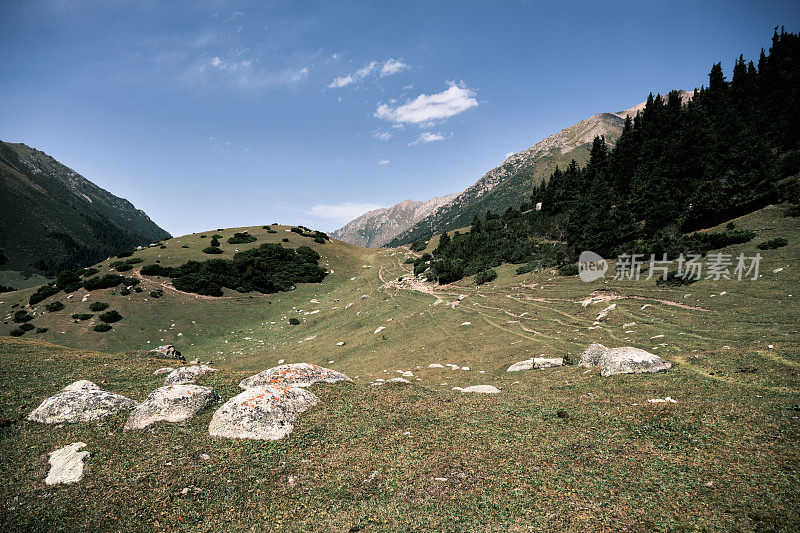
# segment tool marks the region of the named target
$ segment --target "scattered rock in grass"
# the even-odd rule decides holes
[[[374,332],[374,334],[376,334],[386,329],[386,327],[384,326],[379,326]]]
[[[539,369],[551,368],[552,367],[563,366],[564,362],[564,358],[533,358],[533,367]]]
[[[191,366],[181,367],[174,370],[167,375],[165,379],[164,386],[183,384],[190,384],[194,383],[204,375],[210,372],[217,372],[218,370],[206,365],[193,365]]]
[[[660,398],[648,399],[648,402],[653,403],[677,403],[677,401],[672,398],[668,396],[666,396],[666,397],[662,399]]]
[[[590,344],[582,354],[578,366],[587,368],[599,365],[600,357],[610,349],[601,344]]]
[[[188,419],[221,399],[212,388],[189,384],[178,384],[159,388],[150,393],[147,398],[136,407],[129,417],[124,427],[125,430],[141,429],[153,423],[161,421],[172,422],[180,422]]]
[[[612,311],[616,309],[617,305],[618,304],[611,304],[600,312],[597,316],[595,320],[600,321],[606,318]]]
[[[292,387],[259,386],[248,389],[227,401],[214,414],[208,429],[211,436],[264,440],[278,440],[292,432],[294,421],[306,410],[320,400],[313,394],[302,388]]]
[[[344,346],[345,344],[344,340],[336,343],[336,346]]]
[[[471,325],[471,322],[464,322],[460,325],[463,326],[467,326]]]
[[[85,459],[91,455],[88,451],[79,451],[87,445],[82,442],[76,442],[53,451],[49,455],[49,459],[50,469],[45,479],[45,483],[48,485],[76,483],[82,479]]]
[[[384,383],[393,383],[408,384],[412,383],[410,381],[404,378],[400,377],[397,377],[386,380]]]
[[[174,345],[163,345],[155,348],[151,350],[151,353],[162,357],[184,361],[186,360],[179,351],[175,349]]]
[[[246,389],[259,386],[306,387],[319,382],[332,383],[343,381],[353,381],[343,373],[330,369],[308,363],[293,363],[272,368],[244,379],[238,384],[241,388]]]
[[[427,368],[431,369],[438,368],[444,368],[444,365],[437,363],[432,363],[427,366]]]
[[[159,375],[172,372],[175,370],[173,367],[163,367],[158,369],[153,372],[153,375]]]
[[[58,393],[46,399],[33,411],[26,418],[31,421],[49,424],[56,424],[66,422],[90,422],[121,411],[135,408],[138,403],[135,401],[120,395],[95,388],[85,388],[91,386],[98,387],[92,383],[84,380],[74,383]],[[76,385],[84,388],[66,390]]]
[[[490,385],[476,385],[463,388],[459,387],[453,387],[453,389],[461,392],[474,393],[483,393],[492,394],[501,392],[500,389]]]

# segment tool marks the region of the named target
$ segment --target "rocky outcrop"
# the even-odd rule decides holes
[[[247,389],[258,386],[305,387],[317,383],[335,383],[341,381],[352,381],[349,377],[342,373],[337,371],[308,363],[293,363],[272,368],[244,379],[239,384],[240,388]]]
[[[221,437],[266,440],[278,440],[291,433],[294,427],[293,422],[305,411],[319,401],[315,395],[303,388],[292,387],[257,386],[248,389],[227,401],[214,413],[209,428],[209,435]]]
[[[46,485],[67,484],[76,483],[83,478],[84,460],[90,456],[89,451],[79,451],[87,445],[82,442],[76,442],[53,451],[49,455],[49,459],[50,469],[45,479]]]
[[[619,374],[640,373],[651,373],[660,372],[671,368],[671,363],[665,361],[659,357],[644,350],[632,347],[613,348],[602,355],[599,363],[602,376],[607,376]]]
[[[135,408],[138,402],[111,392],[99,390],[95,384],[83,380],[70,385],[55,395],[46,399],[33,411],[28,415],[27,420],[43,423],[52,424],[71,422],[86,422],[95,421],[118,412]]]
[[[165,386],[181,384],[189,384],[194,383],[204,375],[210,372],[217,372],[218,370],[206,365],[193,365],[191,366],[181,367],[170,372],[165,379]]]
[[[599,365],[601,356],[609,350],[603,344],[590,344],[582,354],[578,364],[581,367],[588,368]]]
[[[161,357],[183,361],[185,361],[185,357],[172,345],[162,345],[155,348],[149,353]]]
[[[131,414],[123,428],[127,430],[141,429],[155,422],[163,421],[175,423],[186,420],[215,403],[220,401],[220,397],[212,388],[189,384],[164,386],[151,392],[146,399],[137,406]]]
[[[539,357],[537,358],[533,358],[512,364],[507,370],[507,372],[514,372],[535,369],[541,369],[555,367],[564,365],[564,358],[547,358]]]

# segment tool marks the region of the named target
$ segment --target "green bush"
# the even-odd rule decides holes
[[[410,245],[410,249],[415,252],[422,252],[427,247],[428,241],[423,239],[421,239],[414,242]]]
[[[124,272],[129,271],[133,269],[133,265],[126,263],[115,263],[117,264],[112,264],[112,267],[118,272]]]
[[[107,323],[102,323],[95,325],[93,328],[94,331],[101,332],[106,332],[111,330],[113,328]]]
[[[18,337],[24,335],[25,331],[21,329],[17,328],[10,331],[10,335],[14,337]]]
[[[562,265],[562,266],[558,268],[558,274],[562,276],[573,276],[578,274],[579,270],[578,265],[573,263]]]
[[[294,227],[289,231],[296,233],[300,235],[303,235],[304,231],[302,228],[298,227]]]
[[[274,234],[279,233],[275,230],[269,229],[271,230],[267,230],[267,233],[272,234]]]
[[[13,318],[13,323],[24,323],[33,320],[35,317],[24,310],[19,310],[14,313]]]
[[[133,255],[134,251],[124,251],[122,252],[121,252],[115,257],[120,258],[125,258],[130,257]]]
[[[106,323],[112,323],[120,321],[124,317],[120,313],[115,310],[110,310],[98,316],[100,320]]]
[[[114,287],[123,282],[124,278],[117,274],[107,274],[102,276],[91,278],[85,281],[83,285],[86,290],[89,291],[104,289]]]
[[[77,313],[70,316],[72,317],[70,318],[82,321],[87,320],[93,317],[94,315],[90,313]]]
[[[29,298],[29,304],[34,305],[61,291],[56,287],[48,285],[43,285],[36,290]]]
[[[221,239],[223,236],[219,234],[214,234],[213,236],[212,234],[212,239]],[[223,231],[218,229],[217,231]]]
[[[257,240],[256,237],[252,236],[245,232],[239,233],[241,232],[236,232],[233,237],[230,238],[226,241],[230,244],[241,244],[254,242]]]
[[[139,293],[143,292],[143,290],[140,286],[136,286],[133,290],[135,291],[133,292]]]
[[[44,327],[38,327],[35,332],[39,334],[44,333],[48,331],[48,328]]]
[[[269,230],[267,231],[271,230],[271,227],[267,225],[261,227],[265,230]]]
[[[137,285],[141,282],[140,281],[139,279],[135,277],[124,277],[123,280],[123,284],[125,287],[129,287]]]
[[[126,295],[130,295],[131,293],[131,291],[126,287],[124,287],[120,289],[120,294],[124,296]]]
[[[487,269],[477,273],[475,277],[476,284],[479,285],[492,281],[498,277],[498,275],[496,271],[492,269]]]
[[[95,301],[97,302],[92,302],[89,306],[90,311],[98,312],[106,310],[110,305],[109,303],[103,302]]]
[[[24,323],[19,326],[19,330],[20,329],[27,332],[27,331],[31,331],[35,329],[35,326],[31,323]]]
[[[163,296],[163,290],[159,288],[154,290],[149,293],[151,297],[157,299]]]
[[[143,262],[143,259],[141,258],[136,257],[125,260],[125,263],[133,265],[134,264],[138,264]]]
[[[298,325],[302,322],[297,318],[293,317],[289,319],[289,324],[292,325]]]
[[[761,250],[770,250],[780,248],[788,245],[787,239],[779,237],[761,243],[757,245],[757,248]]]
[[[222,254],[223,252],[220,248],[211,246],[210,246],[203,249],[203,253],[210,254]]]
[[[325,244],[326,242],[326,240],[322,237],[315,237],[314,240],[317,243],[321,244]]]
[[[56,312],[61,310],[65,308],[65,306],[63,302],[59,301],[55,301],[46,305],[45,308],[48,312]]]
[[[287,243],[291,240],[288,238],[284,237],[283,239],[282,237],[282,242],[285,242]]]
[[[145,266],[141,268],[140,272],[142,275],[155,276],[160,276],[165,275],[162,273],[164,269],[162,266],[155,264],[151,264]]]
[[[0,284],[0,293],[8,292],[12,292],[17,290],[12,287],[8,286],[3,286],[5,285]]]
[[[210,246],[213,247],[220,247],[220,243],[218,237],[217,235],[213,236],[211,241],[210,242]]]
[[[187,249],[190,247],[187,245],[182,245],[181,248]]]
[[[96,268],[93,267],[86,269],[84,273],[83,272],[83,277],[87,277],[87,278],[99,272],[100,271]]]

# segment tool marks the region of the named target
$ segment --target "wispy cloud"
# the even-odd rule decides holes
[[[408,144],[408,146],[419,144],[424,144],[434,142],[442,141],[450,137],[453,134],[446,135],[436,132],[423,132],[416,140]]]
[[[379,160],[377,164],[381,166],[385,166],[390,164],[392,162],[389,160]]]
[[[366,203],[343,202],[338,204],[331,205],[327,204],[319,204],[312,206],[308,213],[313,216],[319,218],[343,224],[348,222],[369,211],[382,207],[374,204]]]
[[[390,104],[381,104],[376,108],[375,117],[381,119],[397,123],[424,125],[452,117],[478,105],[475,91],[467,87],[463,83],[457,84],[451,82],[449,88],[444,91],[430,95],[421,94],[414,99],[402,105],[394,107]]]
[[[381,131],[379,130],[373,134],[373,138],[374,137],[382,141],[387,141],[393,137],[393,135],[389,132]]]
[[[371,61],[364,66],[353,73],[343,75],[335,78],[328,86],[330,88],[341,88],[361,81],[371,76],[376,74],[382,77],[390,76],[398,73],[411,67],[402,61],[391,58],[381,62],[375,61]]]

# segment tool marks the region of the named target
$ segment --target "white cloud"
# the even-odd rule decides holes
[[[410,146],[418,144],[422,144],[441,141],[447,139],[450,135],[446,136],[440,133],[436,132],[424,132],[415,140],[407,145]]]
[[[355,80],[352,75],[347,75],[345,76],[341,76],[334,79],[328,86],[330,88],[339,88],[344,87],[351,84],[355,82]]]
[[[382,141],[387,141],[393,137],[393,136],[390,132],[378,131],[372,136]]]
[[[377,164],[381,166],[385,166],[390,164],[392,162],[389,160],[379,160]]]
[[[381,103],[376,109],[375,117],[397,123],[404,123],[422,125],[449,118],[478,105],[475,92],[462,84],[450,83],[449,88],[444,91],[430,95],[421,94],[415,99],[396,107]]]
[[[308,213],[312,216],[344,224],[371,210],[379,209],[381,207],[373,204],[365,203],[344,202],[336,205],[318,204],[313,206]]]
[[[355,76],[358,79],[362,79],[368,76],[375,71],[378,62],[372,61],[370,63],[360,69],[356,71]]]
[[[391,59],[387,59],[383,64],[381,68],[380,76],[384,77],[393,75],[411,67],[399,60]]]

